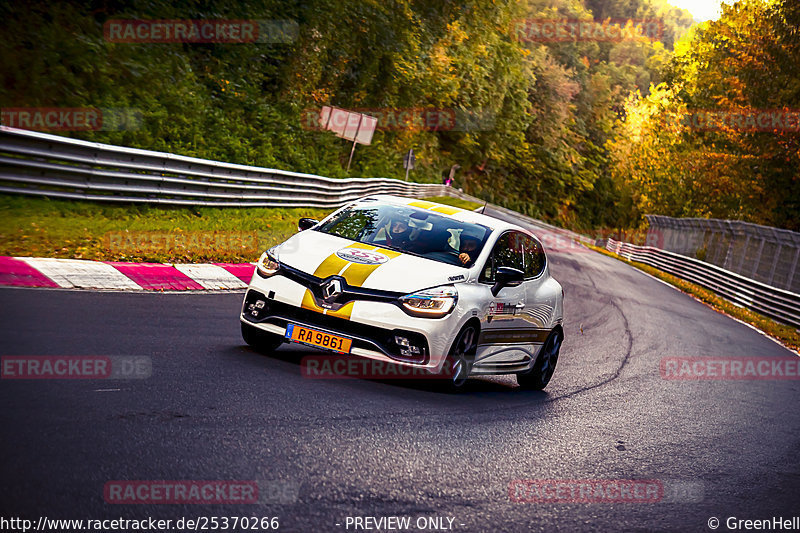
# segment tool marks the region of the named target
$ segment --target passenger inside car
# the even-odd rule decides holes
[[[464,234],[462,233],[460,240],[459,253],[459,260],[463,266],[468,267],[472,266],[477,258],[479,250],[480,239],[472,235]]]

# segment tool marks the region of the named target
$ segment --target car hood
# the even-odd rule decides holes
[[[296,234],[270,251],[274,257],[283,264],[324,279],[332,275],[342,275],[350,286],[408,293],[440,285],[462,282],[468,278],[468,269],[372,245],[364,244],[312,230],[307,230]]]

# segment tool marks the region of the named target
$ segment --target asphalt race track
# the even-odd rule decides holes
[[[125,517],[278,516],[281,531],[347,531],[347,516],[451,517],[454,531],[709,531],[708,519],[733,517],[751,519],[800,516],[800,382],[775,380],[673,381],[661,378],[660,359],[671,356],[798,357],[764,336],[620,262],[581,248],[550,254],[552,274],[566,287],[565,341],[556,373],[545,393],[520,391],[513,377],[475,378],[461,394],[451,394],[432,382],[306,379],[300,375],[300,357],[321,352],[292,346],[266,357],[243,345],[237,320],[243,294],[160,294],[104,293],[41,289],[0,289],[2,355],[136,355],[152,358],[152,377],[139,380],[4,380],[0,383],[3,516],[91,519]],[[114,505],[104,501],[104,485],[111,480],[253,480],[287,489],[283,497],[246,505]],[[509,483],[517,479],[609,480],[658,480],[675,492],[656,503],[517,503],[509,495]]]

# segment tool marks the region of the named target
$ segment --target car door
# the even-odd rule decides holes
[[[498,238],[479,278],[479,282],[487,285],[487,292],[490,300],[487,306],[482,328],[478,343],[478,356],[475,361],[485,364],[505,364],[522,361],[528,357],[532,357],[530,337],[531,324],[526,313],[527,295],[526,282],[513,286],[505,286],[493,297],[488,289],[494,284],[497,270],[500,266],[513,268],[525,272],[524,245],[526,235],[516,231],[508,231]]]

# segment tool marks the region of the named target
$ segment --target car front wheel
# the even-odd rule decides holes
[[[241,327],[242,337],[247,344],[259,351],[266,353],[270,353],[277,349],[283,342],[283,338],[278,335],[263,331],[255,327],[242,322]]]
[[[478,331],[474,326],[470,325],[462,329],[452,347],[448,356],[443,372],[444,377],[448,378],[448,383],[451,388],[457,389],[463,387],[469,376],[477,347]]]
[[[543,346],[532,369],[528,371],[517,374],[517,382],[521,388],[531,390],[541,390],[545,388],[549,382],[554,372],[558,359],[561,345],[563,338],[563,334],[557,330],[552,332]]]

